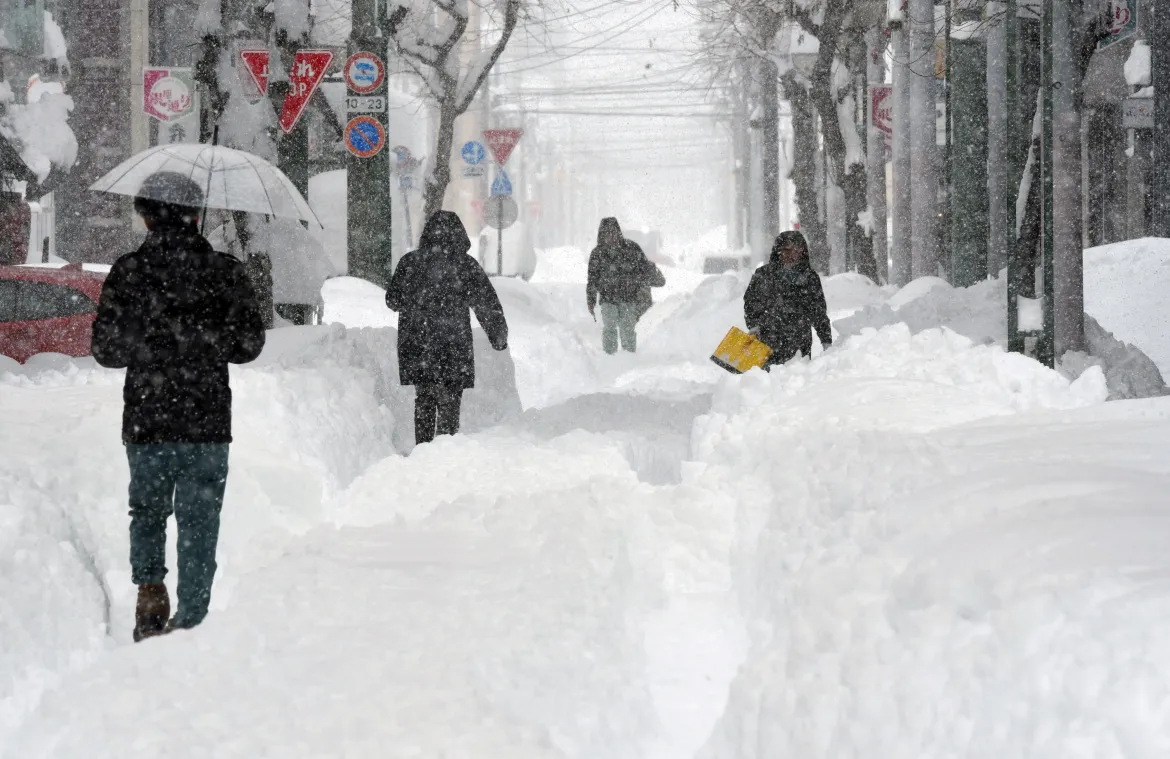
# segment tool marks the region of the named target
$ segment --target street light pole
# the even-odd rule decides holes
[[[1153,205],[1152,224],[1152,235],[1160,237],[1170,237],[1170,15],[1164,7],[1160,7],[1152,14],[1152,19],[1143,22],[1148,24],[1152,57],[1151,79],[1154,89],[1153,167],[1152,198]]]

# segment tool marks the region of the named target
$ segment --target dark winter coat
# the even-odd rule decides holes
[[[124,387],[123,441],[129,444],[200,443],[228,443],[232,441],[231,404],[228,364],[249,362],[258,357],[265,343],[264,322],[242,264],[231,256],[216,252],[193,226],[175,225],[150,232],[139,250],[119,258],[106,279],[93,329],[92,352],[99,365],[128,369]]]
[[[452,212],[443,211],[435,214],[426,224],[417,250],[405,255],[398,264],[387,290],[386,301],[389,308],[400,313],[398,343],[401,385],[446,385],[466,389],[474,386],[475,370],[470,311],[474,310],[477,319],[495,350],[506,350],[508,330],[503,309],[489,278],[476,260],[468,255],[471,244],[460,219]]]
[[[598,243],[591,253],[588,266],[587,295],[588,306],[591,310],[598,302],[612,304],[645,302],[649,287],[660,287],[666,283],[661,272],[645,255],[640,246],[623,237],[617,220],[611,217],[603,220],[599,229]]]
[[[744,297],[745,320],[748,328],[758,330],[759,338],[774,351],[768,361],[768,366],[786,362],[798,353],[808,357],[811,353],[812,343],[811,330],[815,330],[820,341],[826,347],[832,343],[832,332],[822,285],[819,277],[809,263],[807,256],[793,268],[783,268],[778,254],[773,254],[769,263],[756,270]]]

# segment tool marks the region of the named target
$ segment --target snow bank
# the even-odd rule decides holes
[[[967,337],[976,343],[1006,345],[1006,280],[1001,278],[982,282],[967,288],[955,288],[932,281],[916,280],[905,287],[887,303],[865,308],[848,317],[836,320],[833,325],[842,337],[857,335],[866,330],[904,323],[914,333],[943,326]],[[1108,381],[1111,399],[1133,399],[1164,394],[1166,390],[1162,375],[1151,361],[1140,358],[1137,349],[1115,339],[1106,331],[1098,329],[1091,318],[1086,318],[1086,334],[1093,360],[1088,362],[1073,356],[1065,364],[1066,372],[1096,364],[1102,368]],[[1120,291],[1111,291],[1103,283],[1108,281],[1108,268],[1097,263],[1086,271],[1086,296],[1087,308],[1108,313],[1149,342],[1154,342],[1148,335],[1164,328],[1160,321],[1146,316],[1149,312],[1142,308],[1127,308],[1124,315],[1117,314],[1115,303],[1127,303]],[[1132,261],[1116,267],[1126,273],[1128,284],[1135,275]],[[1143,300],[1141,291],[1133,295],[1145,308],[1156,308]]]
[[[852,338],[820,359],[724,380],[710,415],[696,425],[694,450],[701,467],[689,482],[736,495],[738,505],[735,579],[754,645],[731,691],[729,706],[701,757],[864,757],[883,756],[1110,757],[1160,756],[1170,736],[1156,711],[1170,666],[1170,650],[1156,632],[1170,615],[1170,599],[1158,579],[1170,567],[1157,539],[1170,525],[1162,504],[1170,479],[1170,462],[1148,454],[1170,445],[1170,406],[1162,401],[1101,405],[1106,389],[1099,369],[1091,369],[1075,382],[1019,356],[935,328],[915,334],[900,324]]]
[[[120,440],[123,372],[98,369],[91,359],[65,360],[61,357],[35,357],[23,368],[0,367],[0,414],[7,420],[0,453],[0,740],[33,707],[42,690],[118,641],[127,641],[134,600],[127,562],[126,494],[129,476]],[[240,576],[279,557],[294,536],[325,520],[331,497],[374,461],[391,454],[394,419],[377,400],[375,376],[357,367],[336,363],[336,356],[289,345],[277,330],[257,365],[232,369],[235,440],[224,510],[214,608],[227,606]]]
[[[1170,525],[1162,504],[1170,479],[1170,464],[1147,453],[1170,445],[1170,407],[1161,401],[1111,405],[1108,412],[1011,416],[916,436],[853,425],[851,416],[825,417],[837,404],[807,393],[788,400],[783,414],[755,404],[716,424],[717,459],[726,469],[723,482],[741,482],[743,544],[752,554],[738,577],[751,610],[755,645],[733,688],[728,709],[702,757],[832,756],[841,758],[883,756],[1095,757],[1161,757],[1170,735],[1157,712],[1170,668],[1170,650],[1156,632],[1170,616],[1170,602],[1159,578],[1170,568],[1158,539]],[[892,419],[920,404],[911,385],[880,394]],[[837,399],[848,405],[855,389],[843,385]]]
[[[1135,346],[1149,356],[1165,376],[1170,373],[1170,320],[1167,316],[1166,295],[1170,290],[1170,239],[1147,238],[1085,250],[1085,309],[1108,331],[1124,342]]]
[[[262,356],[257,366],[274,365],[286,369],[301,369],[324,363],[338,368],[340,382],[346,371],[356,369],[368,374],[373,380],[372,395],[384,405],[395,422],[392,432],[394,445],[398,451],[409,451],[413,446],[413,422],[414,388],[400,386],[397,350],[397,330],[392,328],[348,329],[338,323],[320,327],[293,327],[271,333],[284,342],[284,346],[270,358]],[[483,332],[477,329],[473,332],[476,361],[476,387],[464,393],[461,419],[462,431],[472,433],[495,425],[520,413],[521,406],[515,380],[515,368],[509,353],[494,351]]]

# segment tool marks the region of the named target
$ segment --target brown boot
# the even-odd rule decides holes
[[[138,592],[136,614],[136,623],[133,633],[134,642],[138,642],[146,638],[162,634],[170,615],[170,608],[169,597],[165,584],[161,583],[146,583],[139,586]]]

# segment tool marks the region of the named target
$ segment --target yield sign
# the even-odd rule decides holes
[[[312,96],[324,77],[333,58],[333,52],[326,50],[303,50],[296,53],[289,77],[290,88],[285,98],[280,119],[281,129],[287,134],[293,130],[303,114]]]
[[[523,129],[507,129],[503,130],[485,130],[483,134],[485,142],[492,153],[497,165],[503,166],[506,162],[523,134]]]
[[[270,55],[268,50],[245,50],[240,52],[240,56],[247,70],[262,96],[266,95],[268,88]]]

